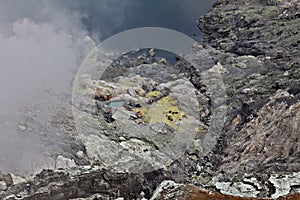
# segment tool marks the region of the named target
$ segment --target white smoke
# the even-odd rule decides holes
[[[86,41],[87,32],[81,22],[84,13],[74,12],[63,7],[57,1],[45,0],[0,0],[0,170],[7,173],[12,172],[27,175],[31,173],[36,172],[41,168],[53,165],[51,159],[45,157],[44,144],[36,138],[30,138],[30,136],[22,134],[19,129],[20,120],[23,120],[21,115],[26,115],[29,113],[22,113],[21,109],[33,105],[39,101],[44,102],[40,113],[47,117],[33,116],[37,120],[46,126],[47,121],[51,116],[44,114],[52,111],[56,100],[53,96],[60,96],[70,92],[72,79],[79,65],[80,61],[86,53]],[[50,100],[49,96],[45,95],[45,91],[49,91],[52,95]]]
[[[51,89],[56,92],[67,86],[72,72],[76,70],[81,51],[83,43],[78,42],[83,40],[86,33],[81,22],[82,15],[64,9],[53,1],[41,0],[43,1],[29,0],[24,1],[10,0],[0,0],[0,92],[1,90],[0,102],[8,107],[19,107],[20,103],[24,103],[38,97],[41,89]]]

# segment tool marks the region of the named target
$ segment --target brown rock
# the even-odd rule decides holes
[[[226,195],[215,192],[200,189],[194,186],[190,186],[186,185],[185,186],[181,186],[174,189],[171,189],[164,191],[161,192],[161,196],[160,196],[154,199],[157,200],[166,200],[170,199],[185,200],[272,200],[268,198],[254,198],[238,197],[230,195]],[[281,197],[276,200],[300,200],[300,194],[295,194],[284,197]]]

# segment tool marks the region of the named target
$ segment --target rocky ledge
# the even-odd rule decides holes
[[[299,100],[300,60],[300,2],[296,0],[277,1],[233,0],[221,0],[216,3],[211,11],[199,19],[198,26],[204,34],[202,44],[193,46],[194,50],[187,58],[198,66],[193,65],[180,57],[164,58],[156,55],[156,50],[136,51],[134,56],[124,55],[113,61],[108,54],[106,62],[111,63],[101,77],[84,73],[78,77],[79,83],[74,87],[75,99],[73,103],[74,124],[68,111],[60,113],[58,123],[64,125],[72,134],[72,141],[77,143],[76,152],[67,149],[60,161],[71,163],[72,168],[46,169],[31,178],[25,179],[12,175],[0,174],[0,199],[21,199],[154,199],[300,199],[300,104]],[[93,65],[101,67],[102,63],[95,58],[90,60]]]

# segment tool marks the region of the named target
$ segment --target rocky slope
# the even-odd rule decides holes
[[[299,159],[299,90],[299,68],[300,50],[299,46],[300,36],[298,31],[300,27],[299,14],[299,1],[219,1],[210,12],[199,20],[199,27],[205,33],[203,43],[225,52],[233,53],[236,60],[247,57],[252,60],[243,61],[238,64],[232,63],[233,57],[221,62],[228,71],[224,79],[228,96],[227,103],[229,112],[226,126],[215,157],[215,163],[216,169],[223,173],[227,179],[232,176],[232,180],[241,178],[241,174],[255,173],[262,180],[272,174],[282,174],[290,172],[299,172],[300,168]],[[278,194],[270,192],[269,194],[262,194],[258,196],[278,196]],[[299,187],[298,179],[295,188]],[[289,192],[293,192],[292,186]],[[288,184],[288,180],[284,180]]]
[[[300,26],[299,1],[262,1],[220,0],[209,13],[199,19],[198,26],[204,34],[202,45],[194,45],[194,52],[187,56],[197,67],[178,57],[176,62],[155,55],[155,50],[141,52],[138,57],[124,56],[114,61],[107,57],[110,66],[101,77],[86,74],[78,78],[79,82],[74,89],[76,98],[73,103],[74,123],[70,112],[61,112],[53,118],[53,124],[67,128],[70,133],[71,147],[59,157],[63,167],[68,163],[76,163],[74,168],[45,170],[26,181],[13,175],[0,174],[0,199],[151,199],[229,199],[260,199],[264,198],[283,199],[299,199],[300,185],[300,137],[299,133],[300,109],[299,97],[300,75],[299,67],[300,57]],[[96,59],[91,61],[100,66]]]

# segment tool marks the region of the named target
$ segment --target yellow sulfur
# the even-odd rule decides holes
[[[162,122],[166,123],[169,126],[175,129],[178,129],[178,127],[175,123],[182,119],[183,114],[177,104],[178,104],[176,100],[168,96],[161,99],[146,107],[144,107],[133,109],[137,113],[142,113],[144,122],[146,123],[153,124],[157,123]]]

